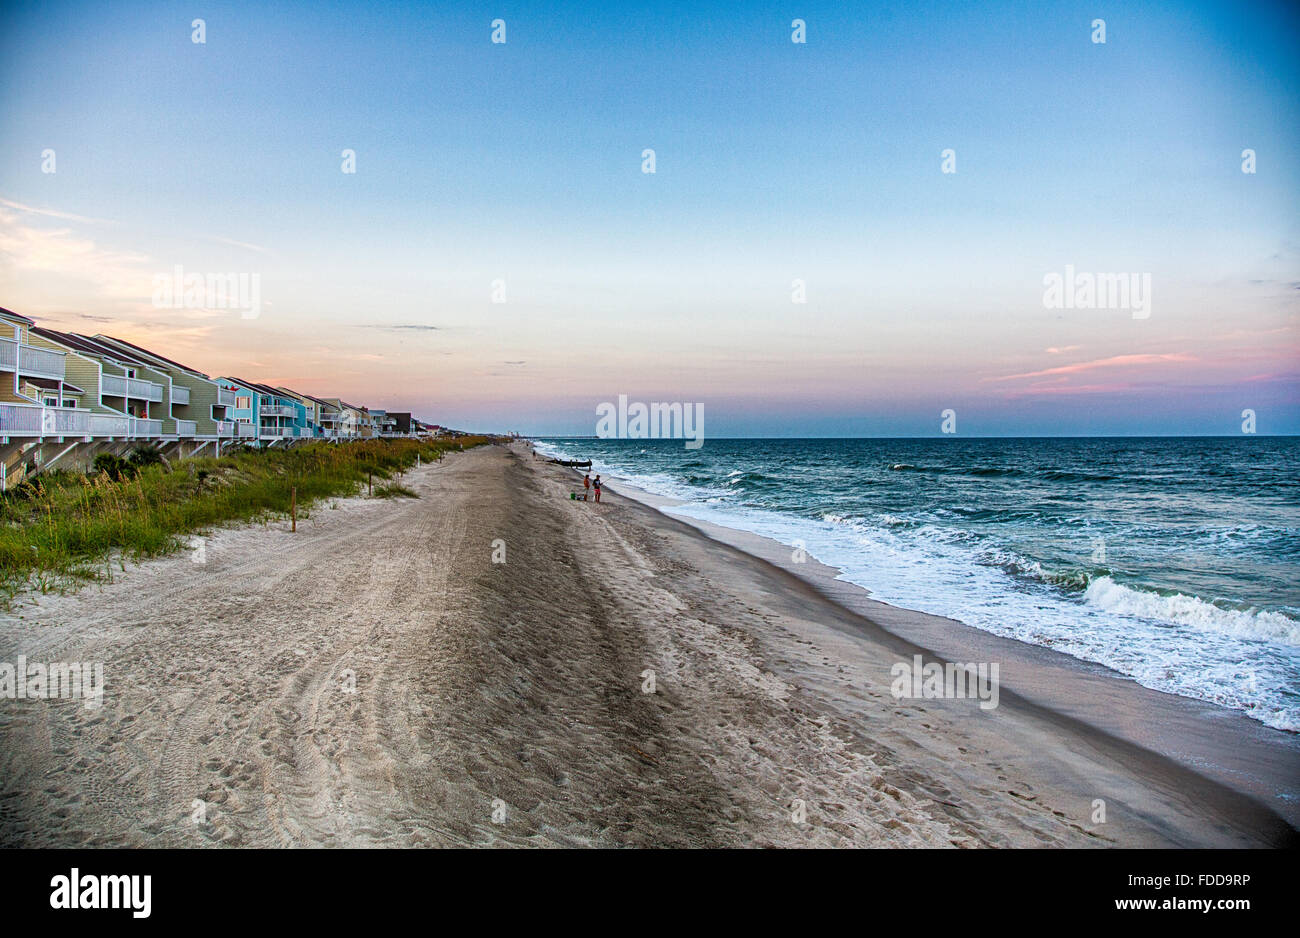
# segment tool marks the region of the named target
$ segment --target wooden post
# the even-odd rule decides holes
[[[368,469],[368,494],[373,496],[373,471]]]
[[[291,488],[291,531],[296,532],[296,486]]]

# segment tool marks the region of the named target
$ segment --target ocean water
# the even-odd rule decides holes
[[[540,453],[592,460],[598,473],[683,502],[670,512],[768,536],[798,547],[887,603],[955,618],[973,627],[1108,666],[1145,686],[1244,711],[1272,728],[1300,730],[1300,439],[1243,436],[1239,438],[962,439],[898,440],[707,440],[701,449],[686,450],[681,440],[548,439],[536,441]]]

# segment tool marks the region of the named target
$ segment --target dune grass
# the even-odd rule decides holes
[[[486,438],[471,437],[453,440],[372,439],[336,444],[314,442],[290,449],[239,449],[219,458],[195,458],[142,466],[133,474],[50,472],[0,495],[0,599],[8,600],[26,587],[47,591],[90,578],[111,576],[114,564],[124,569],[125,562],[164,554],[186,546],[185,536],[229,522],[265,520],[288,514],[291,490],[296,488],[299,512],[323,498],[365,494],[372,479],[376,497],[416,496],[390,479],[416,464],[440,459],[445,452],[482,444]]]

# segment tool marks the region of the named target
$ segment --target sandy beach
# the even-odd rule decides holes
[[[0,661],[103,661],[106,684],[102,709],[73,700],[0,700],[0,844],[7,846],[214,846],[1069,847],[1263,846],[1293,843],[1295,835],[1258,784],[1232,784],[1207,736],[1182,760],[1157,729],[1120,731],[1133,697],[1097,677],[1091,710],[1085,674],[1070,685],[1074,707],[1052,707],[1053,661],[1020,652],[996,709],[981,709],[976,700],[894,699],[890,666],[934,649],[975,655],[977,647],[920,614],[857,605],[825,571],[790,572],[762,557],[608,489],[602,505],[570,500],[576,477],[516,444],[470,450],[405,474],[418,499],[350,498],[316,506],[291,534],[287,520],[209,532],[200,563],[188,552],[136,566],[69,594],[25,595],[0,617]],[[1258,778],[1293,774],[1295,748],[1270,748],[1262,738],[1245,741]],[[1203,774],[1187,767],[1199,756],[1210,768]]]

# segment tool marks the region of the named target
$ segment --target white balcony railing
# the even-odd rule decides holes
[[[259,409],[259,415],[267,417],[295,417],[297,413],[297,409],[293,406],[279,405],[262,405]]]
[[[153,437],[162,435],[162,421],[157,419],[152,419],[129,417],[130,429],[130,435],[136,437]]]
[[[234,407],[236,402],[236,393],[232,390],[222,388],[218,388],[218,398],[217,402],[218,406]]]
[[[66,361],[66,353],[22,344],[15,339],[0,339],[0,369],[13,371],[16,365],[18,372],[23,375],[61,380],[65,377]]]
[[[19,345],[19,373],[61,380],[65,377],[66,353],[25,345]]]
[[[130,378],[105,373],[102,377],[101,389],[103,395],[119,397],[127,397],[157,402],[163,402],[163,386],[157,383],[140,379]]]
[[[298,435],[298,428],[291,426],[262,426],[260,429],[260,436],[265,437],[279,438],[282,437],[294,437]]]
[[[171,402],[175,404],[189,405],[191,397],[191,392],[190,388],[186,386],[173,384],[171,390]]]
[[[39,405],[11,404],[0,404],[0,435],[11,436],[89,436],[89,412],[75,408],[47,407]]]
[[[109,415],[90,413],[88,417],[88,435],[96,437],[124,437],[130,434],[130,418],[124,415]]]
[[[249,423],[235,422],[233,425],[235,432],[233,435],[238,438],[255,438],[257,435],[257,429],[253,424]]]
[[[104,374],[101,380],[101,394],[104,396],[126,397],[128,393],[126,379],[120,376]]]
[[[197,435],[197,428],[196,421],[191,420],[175,419],[177,435],[181,437],[193,437]]]

